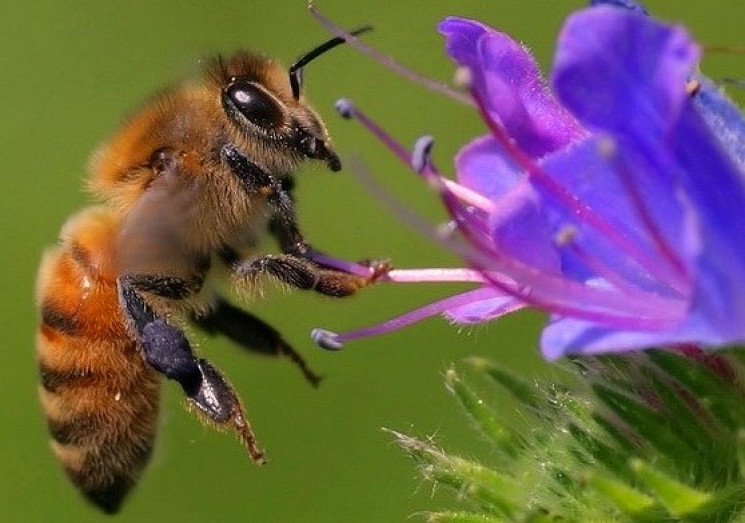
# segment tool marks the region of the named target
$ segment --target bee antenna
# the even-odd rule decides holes
[[[298,100],[300,95],[300,89],[302,82],[302,73],[303,67],[316,58],[326,52],[346,42],[345,38],[340,35],[323,43],[300,57],[289,69],[289,76],[293,99]],[[371,25],[366,25],[349,32],[349,35],[356,36],[374,29]]]

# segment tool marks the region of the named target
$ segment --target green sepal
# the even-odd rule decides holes
[[[618,510],[625,514],[635,521],[660,521],[665,519],[667,512],[654,498],[623,482],[601,473],[594,473],[588,480],[588,485],[606,498],[616,506]]]
[[[384,429],[395,437],[399,445],[422,466],[422,473],[426,478],[449,486],[477,504],[492,515],[502,515],[510,517],[521,509],[519,502],[522,498],[520,486],[512,477],[483,466],[473,461],[447,454],[432,444],[389,429]]]
[[[525,447],[525,443],[522,437],[514,430],[497,419],[494,413],[480,397],[468,386],[461,380],[455,369],[451,368],[445,373],[445,381],[447,389],[456,397],[463,408],[479,429],[502,453],[511,458],[515,458],[521,449]]]
[[[677,461],[691,460],[696,458],[695,450],[678,438],[676,433],[672,431],[670,425],[663,417],[646,405],[624,394],[596,382],[591,388],[599,400],[645,440],[651,446],[665,456],[673,458]]]
[[[699,513],[713,500],[711,494],[685,485],[640,459],[631,459],[630,466],[642,483],[646,485],[656,497],[668,510],[675,517],[682,518]]]
[[[623,454],[604,442],[592,435],[588,432],[574,423],[570,423],[568,429],[570,433],[578,445],[598,463],[603,465],[609,472],[614,474],[618,477],[629,481],[633,479],[628,466],[627,459]]]
[[[426,513],[426,521],[429,523],[502,523],[510,520],[499,517],[467,512],[436,512],[432,513]]]
[[[694,397],[698,399],[717,420],[731,430],[734,430],[745,425],[745,403],[742,392],[732,383],[719,376],[702,364],[688,357],[665,350],[651,350],[646,353],[650,360],[660,368],[689,390]]]
[[[466,360],[473,369],[491,378],[504,388],[519,402],[534,409],[542,410],[544,397],[538,393],[537,388],[531,383],[519,378],[513,373],[485,359],[476,357],[471,357]]]

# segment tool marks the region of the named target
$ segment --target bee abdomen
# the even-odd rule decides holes
[[[105,239],[114,235],[113,224],[101,220],[100,211],[96,220],[88,222],[84,213],[70,223],[61,247],[47,254],[40,269],[38,284],[40,327],[37,339],[40,380],[39,394],[49,430],[51,447],[71,480],[89,500],[107,513],[116,512],[146,466],[153,447],[157,425],[160,378],[144,361],[129,334],[119,308],[115,277],[106,273],[96,258],[107,255]]]
[[[106,417],[90,416],[83,416],[62,421],[48,420],[53,449],[70,479],[90,501],[107,513],[116,513],[129,492],[136,483],[151,454],[154,437],[154,432],[145,434],[111,430],[111,420]]]
[[[41,363],[41,381],[40,394],[47,421],[52,448],[68,476],[87,498],[107,513],[115,513],[147,465],[154,443],[157,424],[158,400],[158,382],[145,367],[133,374],[136,379],[126,389],[121,378],[82,369],[58,371],[52,370],[47,364]]]

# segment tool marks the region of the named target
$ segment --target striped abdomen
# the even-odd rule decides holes
[[[63,230],[61,246],[45,254],[39,272],[37,293],[41,324],[37,339],[37,348],[41,378],[40,397],[50,432],[52,449],[75,485],[92,501],[107,512],[115,512],[147,463],[155,438],[159,395],[159,376],[144,363],[126,328],[119,308],[115,275],[111,268],[111,244],[115,238],[117,221],[110,212],[94,207],[71,219]]]

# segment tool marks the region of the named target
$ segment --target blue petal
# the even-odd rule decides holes
[[[694,105],[722,146],[737,163],[741,172],[745,170],[745,120],[739,110],[726,95],[723,90],[704,77],[697,77],[701,84],[694,98]]]
[[[682,105],[689,100],[685,85],[698,59],[698,49],[683,28],[666,26],[638,14],[610,7],[597,7],[579,12],[569,17],[559,37],[553,80],[557,94],[562,101],[586,127],[631,137],[635,140],[652,143],[664,140],[672,124],[676,121]]]
[[[619,330],[583,320],[562,317],[552,319],[541,334],[541,351],[546,359],[553,360],[572,354],[600,354],[610,352],[622,352],[659,347],[668,347],[675,344],[692,343],[701,344],[700,339],[701,335],[712,340],[713,344],[722,343],[715,332],[705,331],[695,324],[694,318],[688,318],[688,324],[673,331],[631,331]]]
[[[634,0],[591,0],[590,3],[591,6],[598,6],[605,5],[618,7],[623,8],[643,14],[649,14],[645,8],[641,3]]]
[[[554,317],[543,330],[540,343],[542,353],[547,360],[554,360],[572,354],[593,354],[613,352],[623,352],[658,347],[668,347],[681,344],[693,344],[707,348],[725,345],[732,342],[731,338],[725,336],[716,328],[710,325],[699,314],[691,314],[686,318],[684,323],[675,329],[659,331],[634,331],[615,329],[595,323],[566,317]]]
[[[562,268],[567,277],[579,281],[600,278],[613,282],[613,276],[640,289],[666,295],[677,294],[669,287],[674,283],[682,284],[683,273],[676,276],[675,271],[690,268],[698,251],[697,230],[691,216],[692,210],[676,189],[671,178],[627,141],[615,142],[611,138],[595,137],[582,143],[549,156],[541,164],[542,169],[566,189],[586,208],[605,223],[612,233],[578,214],[577,209],[558,201],[555,196],[537,187],[542,196],[542,207],[554,235],[558,236],[569,227],[575,232],[562,251]],[[600,272],[597,264],[605,268]]]
[[[524,175],[514,161],[495,140],[490,134],[476,139],[461,149],[456,156],[455,161],[458,182],[467,187],[493,200],[499,199],[512,189],[516,183],[523,179]]]
[[[559,274],[559,258],[548,223],[544,217],[536,194],[527,182],[526,175],[521,172],[499,144],[492,137],[486,136],[475,140],[460,151],[456,158],[456,166],[460,183],[488,197],[496,205],[496,211],[489,216],[489,229],[494,250],[501,256],[508,256],[519,260],[523,263],[549,273]]]
[[[527,154],[537,158],[583,136],[584,132],[574,119],[556,100],[546,85],[532,56],[519,44],[506,35],[477,22],[451,17],[440,23],[439,30],[446,38],[446,50],[458,64],[470,69],[473,88],[484,104],[492,119],[502,124],[508,133]]]
[[[680,256],[693,281],[688,314],[676,328],[661,332],[631,332],[569,318],[556,319],[544,332],[544,353],[551,358],[572,352],[593,352],[685,342],[697,343],[708,346],[745,340],[745,258],[741,249],[745,242],[745,177],[742,171],[741,116],[725,105],[718,106],[719,123],[735,136],[730,145],[711,134],[711,118],[705,123],[701,117],[702,105],[695,110],[684,87],[697,56],[697,49],[682,29],[666,27],[647,18],[610,9],[597,9],[581,12],[571,18],[563,34],[554,79],[560,96],[587,126],[613,135],[622,153],[638,160],[628,165],[647,165],[642,171],[630,170],[628,174],[636,177],[634,185],[647,184],[642,194],[667,245]],[[659,207],[670,203],[670,197],[678,198],[679,212],[660,212]],[[674,218],[672,228],[665,216]]]
[[[745,340],[745,216],[745,176],[732,158],[726,155],[719,141],[712,136],[708,127],[692,107],[687,106],[672,136],[673,155],[680,166],[680,185],[696,208],[698,225],[701,231],[701,244],[700,255],[696,262],[696,288],[692,306],[693,312],[701,315],[705,321],[731,342]]]

